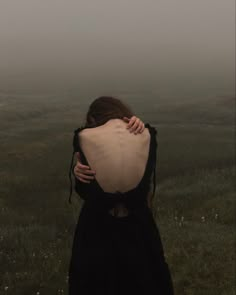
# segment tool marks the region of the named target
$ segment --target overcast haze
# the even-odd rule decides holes
[[[166,88],[170,83],[190,83],[194,80],[204,87],[206,81],[213,86],[218,87],[219,91],[229,93],[233,91],[234,72],[235,26],[235,15],[234,0],[151,0],[140,1],[136,0],[127,0],[111,1],[105,0],[93,1],[27,0],[0,0],[0,39],[1,43],[0,58],[0,75],[3,86],[24,83],[33,83],[37,81],[59,81],[94,80],[101,81],[117,79],[132,80],[150,79]]]

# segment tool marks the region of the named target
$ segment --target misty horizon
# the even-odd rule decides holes
[[[52,0],[40,2],[26,0],[10,2],[0,0],[0,38],[1,42],[0,63],[0,69],[1,89],[22,86],[40,86],[67,87],[85,84],[89,87],[112,85],[141,84],[159,89],[163,93],[185,92],[190,93],[202,89],[199,93],[234,93],[234,52],[235,48],[234,7],[234,1],[223,2],[219,0],[193,1],[182,0],[177,2],[172,0],[166,1],[121,1],[117,2],[104,0],[95,5],[93,1],[58,1]]]

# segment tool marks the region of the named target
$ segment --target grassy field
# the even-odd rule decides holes
[[[180,101],[162,100],[150,93],[148,104],[142,99],[147,93],[142,94],[128,93],[119,97],[127,99],[137,115],[157,128],[158,133],[157,189],[153,205],[154,215],[162,237],[166,255],[171,271],[177,295],[235,295],[235,186],[234,182],[235,172],[235,113],[235,99],[231,97],[218,97]],[[73,130],[82,124],[88,105],[95,96],[67,93],[59,96],[55,94],[13,94],[0,93],[0,100],[0,276],[0,295],[39,295],[67,294],[67,274],[74,230],[83,203],[74,192],[72,205],[68,205],[69,187],[68,171],[72,154],[72,144]]]

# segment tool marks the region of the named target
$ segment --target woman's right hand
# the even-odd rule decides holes
[[[90,183],[90,180],[93,180],[96,173],[94,170],[90,170],[92,169],[88,166],[81,163],[81,158],[79,152],[76,153],[77,157],[77,161],[76,165],[75,165],[73,170],[75,177],[81,181],[82,182],[86,183]]]

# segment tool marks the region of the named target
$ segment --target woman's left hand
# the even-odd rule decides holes
[[[134,116],[130,117],[132,118],[123,117],[123,120],[128,123],[127,128],[128,130],[130,127],[130,132],[131,134],[134,130],[134,134],[141,133],[143,132],[145,128],[145,125],[138,117]]]

